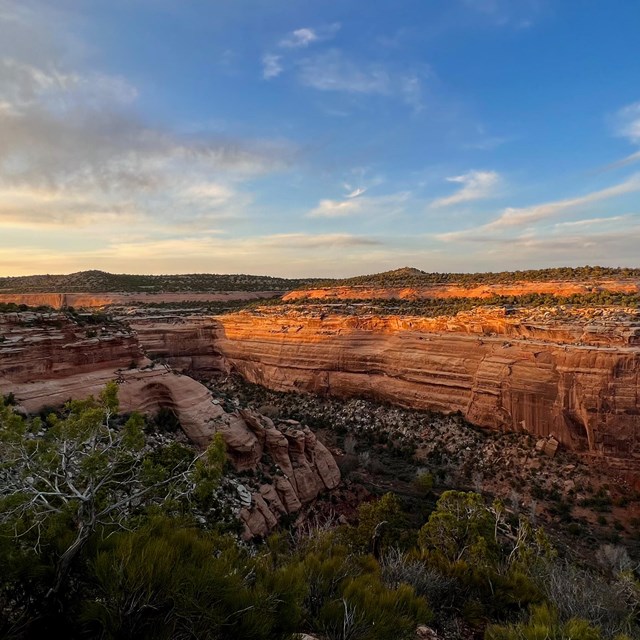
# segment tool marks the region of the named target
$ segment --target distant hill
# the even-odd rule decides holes
[[[317,283],[315,279],[291,279],[241,274],[228,275],[208,274],[162,275],[144,275],[114,274],[97,270],[90,270],[64,275],[44,275],[9,277],[0,277],[0,293],[60,293],[83,292],[93,293],[106,292],[185,292],[230,291],[287,291]]]
[[[407,267],[380,273],[337,280],[322,281],[320,286],[369,286],[392,287],[417,287],[438,284],[458,284],[462,285],[485,284],[501,284],[519,282],[570,281],[619,280],[631,278],[636,279],[640,278],[640,268],[614,268],[594,266],[575,267],[562,267],[534,270],[477,273],[430,273],[415,268]],[[317,283],[310,286],[318,286]]]
[[[147,275],[115,274],[97,270],[83,271],[65,275],[44,275],[9,277],[0,277],[0,293],[41,293],[160,292],[256,291],[288,291],[318,287],[351,286],[416,287],[438,284],[459,284],[463,285],[509,283],[521,281],[579,281],[640,279],[640,269],[584,266],[575,268],[563,267],[535,270],[475,273],[429,273],[416,268],[406,267],[380,273],[343,279],[294,279],[242,274],[223,275],[217,274]]]

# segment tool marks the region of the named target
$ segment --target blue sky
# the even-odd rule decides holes
[[[640,8],[636,0],[52,0],[0,0],[0,274],[57,273],[92,268],[135,273],[237,272],[292,276],[347,276],[410,265],[430,271],[475,271],[589,264],[640,266]]]

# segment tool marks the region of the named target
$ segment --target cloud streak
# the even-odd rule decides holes
[[[640,144],[640,101],[624,107],[617,112],[615,119],[615,124],[616,134],[621,137],[627,138],[631,142],[635,144]]]
[[[485,224],[474,228],[441,234],[437,237],[441,240],[449,242],[463,240],[482,239],[497,233],[501,233],[520,228],[560,216],[579,207],[584,207],[634,192],[640,191],[640,174],[636,174],[621,183],[581,196],[554,201],[528,207],[516,208],[506,208],[499,217]]]
[[[265,54],[262,59],[263,71],[263,78],[267,80],[278,77],[282,73],[283,69],[281,62],[283,56],[272,54]]]
[[[401,192],[393,194],[378,196],[352,196],[348,194],[344,200],[322,199],[315,208],[308,212],[307,217],[312,218],[323,218],[327,219],[346,218],[365,215],[370,216],[393,215],[402,212],[410,196],[410,192]]]
[[[108,219],[124,221],[136,216],[141,219],[164,219],[168,222],[190,217],[194,225],[210,225],[210,220],[241,216],[252,199],[239,191],[238,185],[249,178],[286,168],[295,150],[287,142],[279,141],[238,139],[202,134],[197,137],[146,123],[137,110],[138,88],[120,76],[70,68],[61,52],[58,58],[49,55],[47,60],[23,59],[7,55],[0,55],[0,225],[32,228],[42,225],[86,225]],[[4,13],[0,18],[0,37],[15,26]],[[210,191],[207,197],[195,197],[204,183],[217,190],[217,197]],[[28,22],[17,20],[27,38],[31,27]]]
[[[496,188],[501,184],[501,176],[496,171],[480,171],[472,170],[463,175],[446,178],[449,182],[461,185],[460,189],[452,195],[436,199],[431,204],[432,208],[445,207],[492,197],[495,195]]]

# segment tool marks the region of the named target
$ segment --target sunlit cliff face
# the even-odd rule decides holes
[[[568,448],[621,459],[628,465],[638,445],[635,434],[638,424],[636,400],[640,382],[640,363],[637,345],[640,338],[640,323],[630,326],[628,320],[618,326],[613,318],[575,316],[553,321],[548,311],[518,318],[482,311],[462,312],[453,318],[373,317],[364,318],[275,311],[271,313],[245,313],[219,317],[222,330],[216,337],[215,346],[232,368],[248,380],[277,390],[331,394],[339,397],[364,396],[410,408],[451,412],[460,411],[471,423],[500,430],[529,432],[541,436],[555,435]]]

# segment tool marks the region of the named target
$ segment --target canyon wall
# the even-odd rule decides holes
[[[220,324],[216,319],[199,316],[185,318],[174,316],[132,319],[129,323],[146,354],[153,359],[161,359],[179,371],[219,371],[224,369],[225,361],[216,348],[217,335],[220,331]]]
[[[7,377],[14,383],[28,383],[49,379],[60,379],[71,375],[88,374],[106,368],[113,370],[120,367],[126,367],[141,361],[143,357],[138,341],[133,333],[124,327],[81,326],[68,320],[63,314],[51,313],[22,312],[0,314],[0,380]]]
[[[622,468],[640,469],[640,329],[632,322],[611,322],[597,317],[574,321],[545,323],[508,317],[503,311],[462,313],[453,318],[393,318],[314,315],[307,313],[241,313],[218,317],[222,329],[215,345],[230,365],[248,380],[278,390],[330,394],[340,397],[365,396],[411,408],[462,413],[471,423],[502,431],[524,431],[541,436],[554,435],[568,448],[614,461]]]
[[[58,310],[64,307],[85,308],[100,308],[110,305],[118,305],[125,306],[130,305],[190,302],[200,303],[265,299],[280,295],[282,291],[212,291],[214,292],[135,293],[0,293],[0,303],[25,305],[34,307],[41,306],[48,306]]]
[[[162,408],[174,411],[188,439],[203,450],[216,432],[222,433],[228,454],[237,470],[255,472],[238,486],[237,513],[244,526],[244,537],[266,536],[283,515],[296,515],[322,492],[338,487],[340,475],[335,459],[308,427],[294,421],[272,422],[268,417],[252,412],[226,413],[205,386],[188,376],[175,373],[169,366],[155,365],[143,355],[136,333],[116,324],[95,329],[82,326],[62,313],[28,312],[0,314],[0,395],[12,394],[19,407],[30,413],[64,404],[67,400],[97,397],[108,381],[116,380],[121,411],[154,414]],[[137,326],[150,351],[190,368],[209,369],[224,364],[219,356],[212,356],[213,330],[220,331],[220,325],[213,320],[194,319],[187,325],[178,320],[157,325],[154,332],[147,323]]]
[[[552,281],[532,281],[498,284],[475,284],[467,286],[460,284],[436,284],[425,286],[378,286],[356,285],[327,287],[312,289],[301,289],[290,292],[283,297],[284,301],[303,300],[341,300],[410,299],[489,298],[495,296],[516,296],[528,294],[549,294],[557,296],[602,292],[638,293],[640,289],[640,282],[633,280],[604,280],[593,282]]]

